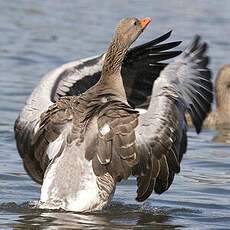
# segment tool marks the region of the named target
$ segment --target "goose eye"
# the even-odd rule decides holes
[[[136,20],[134,23],[135,27],[137,24]]]

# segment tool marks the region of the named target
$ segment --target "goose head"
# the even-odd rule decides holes
[[[105,56],[104,62],[102,68],[102,72],[100,80],[98,83],[111,89],[115,89],[116,92],[124,97],[125,97],[125,92],[122,81],[120,73],[122,63],[126,53],[128,49],[131,45],[139,36],[151,21],[149,17],[138,19],[134,17],[127,17],[121,20],[120,20],[116,27],[114,35]]]
[[[138,19],[134,17],[127,17],[121,20],[120,20],[116,27],[114,35],[106,53],[104,64],[102,70],[102,75],[110,75],[119,72],[125,55],[128,49],[134,41],[138,38],[141,33],[151,21],[151,19],[147,17],[140,19]]]
[[[217,110],[218,110],[225,113],[229,113],[229,117],[230,115],[230,64],[228,64],[223,66],[222,66],[219,71],[216,79],[215,86],[216,102]]]
[[[114,37],[116,38],[114,39],[118,39],[118,45],[119,45],[124,48],[129,48],[134,41],[136,40],[146,27],[151,21],[152,20],[148,17],[138,19],[134,17],[127,17],[121,20],[120,20],[116,28]]]

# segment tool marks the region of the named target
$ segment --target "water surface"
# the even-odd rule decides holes
[[[39,199],[40,187],[28,177],[23,167],[15,146],[13,127],[14,122],[26,98],[44,73],[53,68],[68,61],[101,53],[105,50],[112,35],[114,27],[119,19],[125,16],[135,16],[139,17],[148,16],[152,17],[152,23],[136,43],[145,42],[173,28],[173,40],[183,40],[182,48],[187,44],[194,34],[200,34],[210,44],[211,67],[215,76],[220,64],[230,63],[230,2],[226,0],[220,0],[155,1],[102,0],[98,1],[81,0],[77,1],[63,0],[44,1],[20,0],[2,1],[0,3],[0,97],[0,229],[98,229],[223,229],[230,229],[230,130],[204,130],[198,137],[193,129],[189,131],[189,141],[188,150],[183,160],[181,172],[176,178],[169,191],[160,196],[154,194],[144,203],[135,202],[136,181],[132,178],[118,185],[111,208],[102,212],[83,214],[68,212],[41,210],[35,208],[37,202],[31,202]]]

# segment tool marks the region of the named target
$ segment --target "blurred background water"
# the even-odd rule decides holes
[[[58,212],[35,209],[31,201],[39,199],[40,187],[28,177],[23,167],[15,146],[13,127],[14,122],[26,98],[44,73],[53,68],[68,61],[101,53],[106,49],[118,20],[125,16],[134,16],[139,17],[148,16],[152,17],[152,22],[142,36],[135,44],[149,40],[173,28],[173,40],[183,40],[182,48],[186,45],[194,34],[199,34],[210,44],[211,67],[215,75],[221,64],[230,63],[230,1],[226,0],[189,0],[185,1],[179,0],[145,0],[141,1],[133,0],[102,0],[98,1],[82,0],[54,0],[50,1],[34,0],[0,0],[0,7],[0,229],[127,229],[230,229],[230,130],[204,130],[198,137],[193,129],[189,131],[189,141],[188,150],[182,163],[182,171],[176,178],[169,191],[160,196],[154,194],[143,204],[135,202],[136,183],[134,179],[123,182],[117,187],[116,193],[110,209],[99,213],[83,214],[67,212]]]

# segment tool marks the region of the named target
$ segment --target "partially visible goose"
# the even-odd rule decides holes
[[[23,131],[23,123],[19,117],[15,126],[17,144],[27,170],[36,181],[42,182],[41,197],[42,208],[61,208],[74,211],[83,211],[100,210],[108,205],[114,192],[116,183],[122,179],[126,179],[132,174],[137,176],[137,201],[143,201],[149,197],[153,190],[159,194],[167,190],[173,181],[174,175],[180,171],[180,162],[186,150],[187,139],[186,132],[185,111],[190,113],[197,132],[201,129],[202,123],[207,113],[210,109],[210,104],[212,100],[212,88],[210,72],[207,68],[208,60],[206,54],[206,44],[200,42],[198,36],[194,41],[175,61],[164,69],[154,84],[149,108],[147,112],[140,116],[128,103],[121,75],[121,67],[129,46],[133,43],[150,21],[149,17],[140,20],[133,18],[125,18],[119,22],[115,34],[106,54],[100,79],[97,83],[79,96],[72,96],[62,97],[49,107],[47,111],[42,114],[38,123],[36,115],[34,119],[35,125],[32,130]],[[31,162],[31,167],[27,164]]]
[[[226,126],[230,127],[230,66],[229,64],[221,67],[217,75],[215,82],[215,93],[216,105],[216,109],[209,114],[205,120],[204,125],[207,126],[222,126],[226,127]]]

